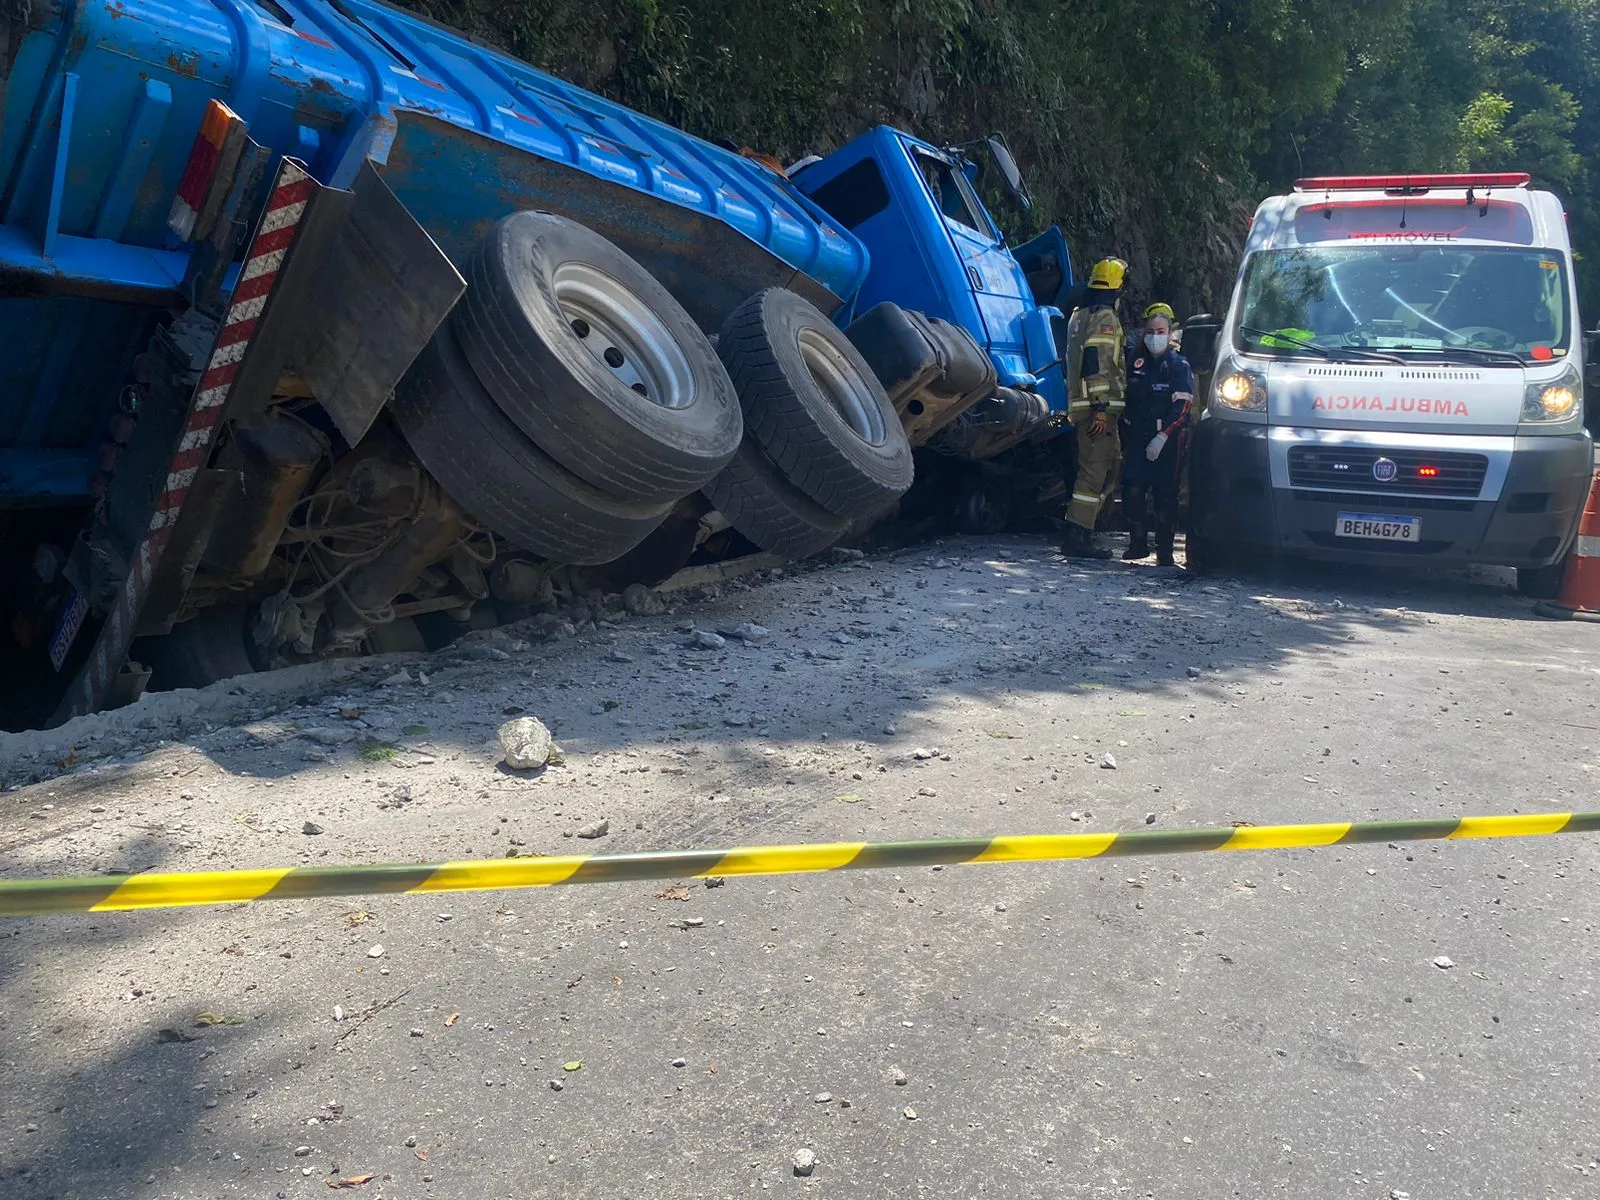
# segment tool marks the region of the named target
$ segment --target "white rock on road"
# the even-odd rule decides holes
[[[529,716],[520,716],[501,725],[497,735],[506,766],[515,770],[535,770],[544,768],[548,763],[554,743],[550,731],[539,719]]]

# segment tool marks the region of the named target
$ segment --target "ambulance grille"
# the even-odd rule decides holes
[[[1487,471],[1488,457],[1475,453],[1388,449],[1367,447],[1299,445],[1289,449],[1289,474],[1291,487],[1336,490],[1374,494],[1415,494],[1469,498],[1479,496]],[[1382,458],[1393,464],[1392,478],[1381,479],[1377,476],[1391,474],[1388,468],[1373,470]]]

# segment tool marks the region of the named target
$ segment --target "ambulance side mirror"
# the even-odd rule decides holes
[[[1220,323],[1216,317],[1210,314],[1198,314],[1188,319],[1182,326],[1182,352],[1196,374],[1205,374],[1211,372],[1215,366],[1220,328]]]

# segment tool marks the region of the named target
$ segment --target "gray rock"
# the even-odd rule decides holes
[[[1118,768],[1115,756],[1108,752],[1101,759],[1099,765],[1102,769],[1114,770]]]
[[[628,585],[622,594],[623,604],[627,612],[634,615],[662,615],[666,610],[666,604],[661,595],[650,588],[638,583]]]
[[[1432,959],[1433,965],[1442,970],[1448,970],[1454,968],[1456,964],[1447,956],[1442,955]]]
[[[309,727],[299,730],[299,736],[322,745],[333,746],[354,741],[358,736],[356,730],[347,728]]]
[[[541,721],[534,717],[522,716],[504,723],[498,730],[498,737],[507,767],[519,770],[536,770],[544,767],[549,760],[553,745],[551,733]]]
[[[607,661],[619,664],[630,664],[634,662],[634,658],[618,650],[614,649],[606,655]]]
[[[1151,825],[1155,823],[1157,819],[1157,814],[1154,812],[1150,812],[1145,815],[1144,824]]]
[[[410,1036],[413,1038],[421,1038],[425,1036],[425,1031],[421,1028],[414,1027],[410,1029]]]
[[[908,1078],[901,1068],[895,1066],[890,1068],[890,1076],[892,1081],[895,1086],[906,1086],[908,1082]]]
[[[793,1169],[796,1176],[804,1177],[812,1175],[817,1163],[817,1156],[811,1149],[802,1148],[795,1151],[793,1158]]]
[[[550,1090],[558,1092],[564,1090],[564,1082],[558,1079],[549,1079],[549,1084]]]
[[[606,836],[609,832],[609,819],[603,819],[584,826],[576,831],[576,836],[585,839],[596,839]]]
[[[695,630],[688,643],[691,648],[706,650],[720,650],[725,648],[726,640],[719,634],[705,630]]]
[[[825,1091],[814,1094],[813,1099],[814,1102],[824,1104],[832,1102],[833,1098],[832,1093]]]
[[[919,747],[913,750],[912,756],[914,760],[924,761],[933,759],[938,757],[940,752],[937,748]]]
[[[303,824],[302,830],[303,834],[313,836],[322,834],[324,831],[323,827],[311,821],[308,821]]]
[[[1200,677],[1201,673],[1200,669],[1191,665],[1190,667],[1186,668],[1186,674],[1188,678],[1195,679]]]
[[[770,630],[762,626],[746,622],[723,631],[727,635],[748,644],[761,644],[770,640],[772,635]]]
[[[312,1148],[308,1145],[300,1145],[295,1148],[294,1153],[294,1157],[308,1157],[312,1152]]]
[[[687,1063],[685,1059],[680,1057],[672,1060],[671,1065],[675,1068],[682,1068],[686,1067]]]

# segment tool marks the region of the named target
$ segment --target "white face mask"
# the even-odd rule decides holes
[[[1165,353],[1169,343],[1169,335],[1162,333],[1145,333],[1144,338],[1144,343],[1151,355],[1159,357]]]

